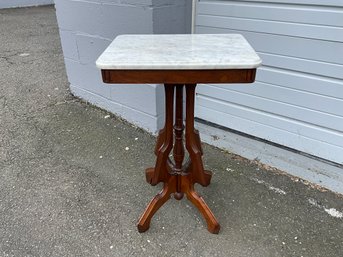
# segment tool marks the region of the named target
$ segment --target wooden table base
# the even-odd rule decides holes
[[[164,128],[159,133],[155,150],[157,158],[155,167],[146,169],[146,178],[147,182],[154,186],[161,182],[165,183],[164,184],[163,190],[153,198],[140,218],[137,226],[139,232],[144,232],[149,229],[151,218],[164,203],[169,200],[171,194],[173,194],[175,199],[181,200],[185,194],[188,199],[197,207],[206,220],[209,232],[216,234],[220,231],[220,226],[212,212],[203,199],[194,189],[194,184],[197,183],[203,186],[209,186],[212,174],[212,172],[204,170],[202,159],[202,151],[200,137],[198,131],[194,129],[194,106],[195,90],[196,84],[188,84],[184,85],[180,84],[165,84],[165,97],[166,119]],[[184,136],[183,113],[183,94],[184,86],[186,89],[186,129]],[[189,160],[184,161],[185,154],[184,145],[184,138],[185,136],[185,145],[189,155]],[[175,123],[173,127],[174,115],[174,91],[176,91],[175,104]],[[173,149],[173,162],[168,156]]]

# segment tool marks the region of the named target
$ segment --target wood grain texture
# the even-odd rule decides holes
[[[229,70],[101,70],[102,74],[103,82],[108,83],[135,83],[137,84],[148,83],[183,84],[212,83],[252,83],[255,79],[256,69],[231,69]]]

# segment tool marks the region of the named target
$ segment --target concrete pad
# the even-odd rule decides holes
[[[199,213],[187,200],[177,201],[171,199],[153,218],[150,230],[143,234],[138,233],[135,226],[139,216],[149,201],[159,190],[161,186],[152,187],[145,182],[144,169],[154,164],[153,150],[155,137],[101,110],[75,99],[70,95],[66,78],[55,15],[54,7],[31,8],[0,10],[0,122],[0,256],[243,256],[265,257],[292,256],[316,256],[337,257],[343,254],[343,197],[328,191],[323,192],[295,178],[204,144],[206,168],[214,172],[213,181],[208,188],[197,187],[217,217],[222,228],[218,236],[209,234]]]

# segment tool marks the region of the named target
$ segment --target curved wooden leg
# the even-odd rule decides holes
[[[137,226],[139,232],[144,232],[149,229],[150,222],[152,217],[163,204],[170,198],[170,194],[175,192],[176,178],[169,175],[168,171],[169,161],[170,163],[169,155],[173,147],[173,125],[174,103],[174,93],[175,85],[164,84],[165,92],[165,107],[166,111],[165,124],[164,128],[160,130],[155,149],[155,153],[157,156],[155,167],[146,169],[146,178],[147,182],[154,186],[155,185],[161,182],[164,182],[164,186],[162,191],[154,197],[148,205],[144,212],[140,218]]]
[[[173,184],[175,188],[175,178],[171,177],[167,183],[165,183],[163,188],[161,192],[154,197],[148,205],[139,220],[137,226],[139,232],[142,233],[148,230],[150,226],[151,219],[161,206],[170,199],[170,194],[174,192]]]
[[[157,140],[154,151],[155,155],[158,156],[160,148],[164,145],[167,140],[166,139],[166,129],[165,127],[159,131],[158,135]],[[147,183],[152,184],[152,180],[154,176],[155,170],[155,168],[148,168],[145,170],[146,178]]]
[[[192,153],[190,153],[191,162],[190,164],[189,171],[192,175],[192,179],[194,182],[206,187],[210,184],[212,176],[212,172],[204,169],[202,161],[202,157],[201,153],[197,150]]]
[[[139,232],[144,232],[149,229],[150,223],[153,216],[164,203],[170,199],[170,195],[174,193],[174,198],[178,200],[182,199],[185,194],[190,201],[195,205],[206,220],[209,232],[216,234],[220,231],[220,226],[212,212],[203,199],[194,189],[194,184],[198,183],[205,187],[210,184],[212,172],[204,170],[202,159],[203,153],[199,133],[194,127],[194,106],[195,90],[196,84],[186,85],[186,131],[185,136],[186,142],[185,144],[191,160],[184,162],[184,156],[185,154],[183,142],[183,133],[184,129],[183,120],[183,85],[165,85],[166,101],[166,119],[164,128],[159,133],[155,150],[157,157],[155,168],[148,168],[146,171],[146,179],[151,185],[155,185],[160,182],[164,182],[163,190],[153,198],[140,218],[137,226]],[[175,122],[173,130],[173,120],[174,88],[176,88],[175,111]],[[174,164],[169,157],[172,148],[173,150]]]
[[[198,183],[204,186],[209,186],[212,175],[211,171],[205,171],[203,166],[202,157],[203,152],[202,151],[200,137],[198,131],[194,129],[194,106],[195,90],[196,84],[186,85],[186,148],[189,153],[191,161],[190,169],[189,170],[192,174],[193,179],[194,183]]]
[[[201,144],[200,134],[198,130],[194,129],[194,134],[195,142],[198,148],[201,153],[202,156],[203,154],[203,152]]]
[[[191,201],[198,209],[205,219],[206,220],[207,226],[209,232],[214,234],[218,234],[220,229],[220,226],[214,215],[208,206],[200,195],[192,188],[186,192],[187,199]]]
[[[161,182],[165,182],[166,178],[165,177],[167,173],[167,161],[169,157],[169,153],[170,153],[173,147],[173,122],[174,104],[173,106],[174,100],[174,85],[165,85],[166,110],[166,114],[165,127],[160,132],[156,148],[155,147],[155,152],[157,156],[155,167],[146,170],[146,181],[152,185],[156,185]]]
[[[159,131],[158,135],[157,140],[154,151],[154,152],[157,157],[159,151],[161,147],[164,143],[166,140],[165,135],[166,137],[166,131],[165,127]]]
[[[147,183],[152,184],[152,180],[155,172],[155,168],[147,168],[145,171],[146,179]]]

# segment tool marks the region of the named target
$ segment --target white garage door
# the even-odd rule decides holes
[[[199,0],[196,5],[195,28],[195,33],[239,33],[244,35],[263,60],[263,66],[257,72],[256,82],[252,85],[202,85],[197,88],[197,97],[196,116],[202,119],[320,157],[343,165],[343,0],[275,0],[223,1]]]

